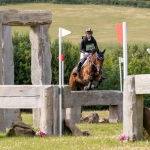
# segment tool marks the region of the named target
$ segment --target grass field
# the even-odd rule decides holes
[[[29,10],[49,10],[51,11],[53,16],[52,19],[53,20],[50,29],[50,33],[51,39],[52,41],[57,38],[58,38],[58,28],[61,27],[71,31],[72,33],[69,35],[63,38],[64,40],[68,40],[73,42],[79,44],[81,39],[81,36],[85,34],[85,30],[88,26],[89,27],[93,28],[94,32],[94,35],[97,40],[99,45],[100,45],[100,48],[106,48],[111,46],[118,45],[118,43],[116,35],[116,23],[128,22],[127,23],[127,30],[128,42],[129,44],[134,43],[148,43],[149,41],[150,29],[150,9],[143,8],[123,7],[118,6],[96,5],[77,5],[53,4],[45,3],[41,4],[37,3],[38,4],[23,4],[0,6],[0,9],[6,9]],[[12,29],[20,32],[20,33],[29,31],[29,27],[25,28],[21,27],[16,27]]]
[[[44,137],[20,137],[6,138],[4,133],[0,133],[0,150],[52,150],[102,150],[149,150],[150,148],[150,142],[149,140],[134,142],[121,142],[118,140],[118,136],[122,134],[122,123],[115,124],[107,123],[100,123],[98,124],[77,124],[78,128],[82,130],[88,130],[92,133],[91,134],[90,136],[74,136],[64,135],[61,137],[50,136]],[[23,120],[23,121],[32,126],[32,115],[30,114],[22,114]],[[104,118],[102,117],[108,118],[108,111],[95,111],[99,114],[100,118]],[[91,112],[92,111],[84,111],[82,116],[85,116]]]

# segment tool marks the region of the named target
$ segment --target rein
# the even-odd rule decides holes
[[[87,61],[89,62],[84,64],[83,63],[82,69],[86,67],[87,66],[92,66],[92,65],[97,69],[97,73],[100,74],[102,74],[102,70],[101,72],[102,66],[96,65],[92,60],[92,56],[88,57],[86,61]],[[99,58],[98,55],[97,58]],[[96,55],[97,55],[97,54],[96,53]],[[88,60],[89,60],[90,61],[88,61]]]

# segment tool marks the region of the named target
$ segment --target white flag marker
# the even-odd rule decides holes
[[[71,33],[71,31],[61,28],[59,28],[59,37],[62,37],[67,35]]]
[[[124,76],[125,78],[128,74],[128,66],[127,53],[127,31],[126,22],[123,22],[123,51],[124,65]]]

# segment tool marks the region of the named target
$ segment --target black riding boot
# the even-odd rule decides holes
[[[77,65],[76,68],[76,69],[72,74],[72,75],[77,76],[77,75],[79,72],[81,68],[82,64],[81,60]]]

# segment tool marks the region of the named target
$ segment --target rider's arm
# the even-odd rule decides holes
[[[80,46],[80,50],[81,52],[85,52],[85,47],[84,40],[82,40]]]
[[[95,48],[99,49],[96,41],[95,38],[93,38],[94,42]]]

